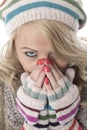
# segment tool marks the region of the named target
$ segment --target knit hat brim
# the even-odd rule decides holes
[[[42,19],[53,20],[59,21],[67,25],[75,31],[79,30],[78,29],[83,27],[86,21],[86,16],[83,10],[79,4],[76,1],[72,0],[71,1],[67,0],[35,0],[29,1],[31,0],[22,0],[16,1],[18,0],[12,1],[14,0],[7,0],[7,1],[4,6],[0,9],[0,15],[5,22],[7,29],[8,33],[10,34],[17,28],[23,24],[28,22],[31,21]]]

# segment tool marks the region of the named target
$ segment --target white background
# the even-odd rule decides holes
[[[4,44],[7,40],[8,39],[8,35],[6,34],[4,25],[2,21],[0,21],[0,50]],[[78,32],[78,35],[82,37],[87,37],[87,25],[86,23],[85,27]],[[87,0],[83,0],[83,7],[87,15]],[[0,1],[1,3],[1,0]]]

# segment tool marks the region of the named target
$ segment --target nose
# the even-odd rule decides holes
[[[50,52],[45,52],[47,51],[43,52],[42,51],[42,55],[41,53],[38,58],[40,59],[44,58],[42,59],[52,59],[52,52],[48,51]]]
[[[49,56],[51,55],[45,55],[47,54],[43,55],[39,57],[38,56],[37,64],[52,64],[53,61],[51,57]]]
[[[42,55],[38,58],[41,59],[48,59],[49,57],[49,55],[45,54],[43,55]]]
[[[46,61],[51,61],[52,59],[48,56],[42,56],[37,59],[43,62]]]
[[[39,59],[37,62],[37,65],[47,65],[51,64],[52,66],[53,62],[51,60],[42,58],[43,59]]]

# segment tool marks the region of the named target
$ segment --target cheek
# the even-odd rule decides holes
[[[25,72],[26,71],[30,73],[32,72],[35,67],[36,66],[32,63],[31,63],[24,61],[20,61],[21,64]]]
[[[67,64],[67,62],[60,60],[61,61],[57,61],[58,65],[61,67],[65,67]]]
[[[27,58],[26,57],[22,55],[18,55],[18,59],[22,67],[23,67],[24,71],[26,71],[30,73],[31,73],[34,68],[35,68],[36,64],[36,62],[34,61],[27,60],[29,59]]]
[[[67,67],[68,64],[69,63],[63,60],[56,60],[56,64],[61,71],[64,72]]]

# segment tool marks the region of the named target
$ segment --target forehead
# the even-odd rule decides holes
[[[32,23],[28,23],[23,25],[22,26],[19,31],[17,37],[17,39],[22,39],[24,36],[26,40],[29,36],[34,36],[42,34],[42,31],[38,28],[40,27],[37,27],[37,25]]]
[[[19,33],[16,39],[15,38],[16,43],[20,43],[16,45],[19,46],[28,46],[32,48],[32,47],[40,49],[39,48],[41,49],[41,46],[43,48],[48,47],[48,49],[52,49],[53,48],[53,44],[52,46],[51,42],[48,37],[44,31],[40,31],[42,30],[35,24],[29,24],[31,23],[23,25],[19,32]]]

